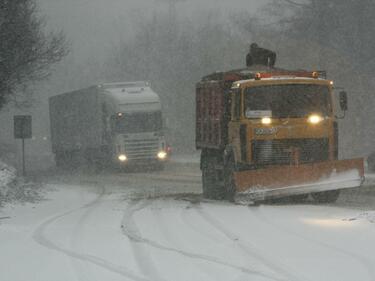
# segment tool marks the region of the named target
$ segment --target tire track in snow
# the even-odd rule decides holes
[[[170,207],[165,205],[172,202],[169,200],[154,200],[153,205],[156,206],[152,213],[154,220],[158,222],[157,225],[163,235],[167,239],[164,241],[168,241],[176,246],[183,245],[186,243],[186,239],[182,242],[180,238],[181,232],[181,228],[176,228],[174,222],[172,225],[170,221],[175,221],[168,216],[167,218],[165,215],[165,207]],[[207,267],[201,263],[197,262],[198,263],[192,263],[196,267],[197,267],[200,272],[206,276],[205,278],[201,278],[200,280],[219,280],[222,278],[222,274],[220,270],[212,271],[208,272]],[[247,277],[246,273],[243,274]],[[177,231],[178,235],[175,235]],[[185,208],[180,209],[184,210]]]
[[[139,267],[143,274],[152,280],[159,281],[164,281],[156,267],[147,249],[144,244],[137,243],[131,238],[131,245],[133,252],[133,254],[137,262]],[[129,203],[124,213],[122,222],[122,226],[126,225],[128,230],[132,233],[133,236],[141,237],[141,234],[138,228],[133,219],[133,214],[136,210],[140,210],[145,208],[151,204],[149,200],[144,200],[139,203],[132,201]]]
[[[133,208],[125,212],[125,214],[122,223],[122,231],[128,238],[136,243],[143,243],[151,247],[162,250],[178,254],[189,258],[201,260],[213,263],[221,266],[225,266],[239,271],[247,274],[251,276],[255,275],[262,276],[268,278],[272,278],[262,272],[256,270],[252,270],[245,267],[235,265],[222,260],[218,258],[207,255],[199,254],[186,251],[176,248],[164,245],[156,241],[154,241],[144,237],[139,233],[133,218],[134,213],[140,210],[147,206],[133,204]],[[274,278],[272,277],[273,280],[281,280]]]
[[[253,244],[248,241],[244,241],[221,222],[203,210],[202,206],[194,206],[194,210],[208,223],[234,243],[236,243],[243,252],[249,256],[256,259],[260,260],[265,266],[269,268],[273,271],[280,274],[287,279],[282,279],[274,277],[269,277],[275,280],[286,280],[290,281],[311,280],[304,276],[300,276],[296,274],[291,274],[292,270],[284,270],[289,267],[279,261],[277,263],[271,260],[274,260],[271,255],[266,254]]]
[[[33,238],[36,242],[42,246],[66,255],[72,258],[86,262],[89,262],[95,265],[103,268],[107,270],[121,275],[131,280],[138,281],[154,281],[149,279],[139,276],[129,269],[125,267],[116,265],[109,262],[101,258],[91,255],[78,253],[74,251],[64,248],[55,243],[47,237],[45,233],[48,227],[60,219],[73,213],[83,209],[92,207],[99,202],[106,192],[103,186],[101,193],[92,201],[80,207],[63,213],[52,217],[48,219],[39,225],[33,234]]]
[[[317,244],[324,248],[327,248],[334,251],[338,252],[342,254],[358,261],[365,269],[368,273],[371,281],[375,281],[375,273],[374,264],[370,261],[364,257],[346,250],[340,248],[318,240],[308,237],[306,237],[296,232],[286,228],[276,223],[270,221],[265,215],[261,214],[263,212],[259,209],[251,212],[255,218],[256,217],[260,221],[286,233],[290,235],[294,236],[311,243]]]
[[[203,230],[198,227],[197,226],[195,221],[192,222],[192,220],[189,216],[190,211],[198,207],[196,206],[193,207],[192,204],[189,204],[189,205],[181,210],[180,216],[183,222],[191,228],[194,232],[205,236],[210,238],[212,242],[221,243],[222,241],[222,237],[218,238],[217,235],[212,235],[212,233],[204,233],[201,231]],[[199,213],[198,216],[201,216]],[[205,219],[204,222],[206,223]]]
[[[85,223],[90,215],[96,210],[103,201],[104,196],[108,196],[110,194],[106,192],[105,187],[102,187],[102,192],[94,203],[87,208],[84,208],[85,210],[75,225],[71,235],[71,239],[70,243],[75,252],[83,253],[84,251],[82,243],[84,239],[82,239],[80,233],[84,227]],[[87,266],[87,262],[84,262],[83,265],[79,265],[77,262],[75,263],[72,262],[74,268],[75,268],[80,280],[87,280],[92,281],[97,280],[93,274],[90,274],[90,277],[85,277],[86,273],[90,271]],[[86,268],[86,270],[81,270],[82,266]],[[81,238],[82,240],[78,239]]]

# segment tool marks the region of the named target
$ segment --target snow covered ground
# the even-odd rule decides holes
[[[8,205],[0,211],[0,281],[36,280],[40,281],[63,280],[141,280],[160,281],[199,280],[203,281],[220,280],[246,281],[251,280],[356,280],[360,281],[375,280],[375,213],[370,205],[354,208],[345,206],[344,199],[333,205],[294,204],[266,205],[255,207],[240,206],[227,203],[200,200],[200,178],[198,170],[189,166],[175,165],[172,169],[159,173],[137,173],[133,174],[109,173],[98,175],[59,175],[46,179],[47,199],[36,204]]]
[[[5,197],[8,190],[8,186],[16,177],[16,170],[12,167],[8,165],[1,161],[0,162],[0,197]]]

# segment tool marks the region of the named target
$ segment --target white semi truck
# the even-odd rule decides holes
[[[92,165],[101,167],[113,164],[124,166],[135,165],[151,165],[155,167],[162,168],[168,159],[170,150],[164,136],[160,97],[152,90],[147,82],[138,81],[132,82],[106,83],[54,96],[49,99],[52,150],[55,155],[56,165],[73,167],[84,164]]]

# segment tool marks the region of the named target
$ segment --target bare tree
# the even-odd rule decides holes
[[[17,91],[32,81],[43,79],[49,75],[50,66],[59,61],[68,53],[67,43],[63,32],[45,32],[45,19],[39,15],[38,7],[35,0],[0,0],[0,109],[6,104],[14,98]]]

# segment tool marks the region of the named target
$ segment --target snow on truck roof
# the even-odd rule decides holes
[[[139,87],[143,87],[150,86],[150,83],[146,81],[134,81],[130,82],[122,82],[104,83],[100,85],[106,89],[115,88],[126,88]]]
[[[161,105],[159,96],[150,88],[149,83],[141,81],[136,82],[128,82],[108,83],[100,85],[104,89],[104,93],[112,98],[121,109],[126,111],[131,110],[141,110],[142,108],[146,109],[147,108],[151,110],[161,110]]]
[[[115,99],[120,103],[137,103],[144,102],[142,103],[151,102],[160,102],[159,96],[148,86],[124,86],[122,83],[116,86],[112,85],[109,87],[103,86],[105,93],[109,95]]]
[[[276,76],[258,79],[252,79],[240,80],[233,82],[232,88],[237,88],[244,84],[246,84],[250,82],[259,81],[282,81],[291,80],[296,82],[301,81],[305,82],[308,81],[315,82],[319,84],[331,84],[332,86],[333,82],[332,81],[320,78],[302,77],[294,76],[290,75],[287,75],[283,76]],[[321,82],[316,82],[319,81]]]
[[[206,76],[202,78],[201,82],[223,81],[230,82],[234,82],[254,80],[262,79],[290,79],[301,78],[306,79],[310,78],[319,79],[326,79],[326,71],[310,71],[298,69],[299,70],[289,70],[280,68],[270,67],[262,65],[255,65],[246,68],[236,69],[223,72],[216,72]]]

